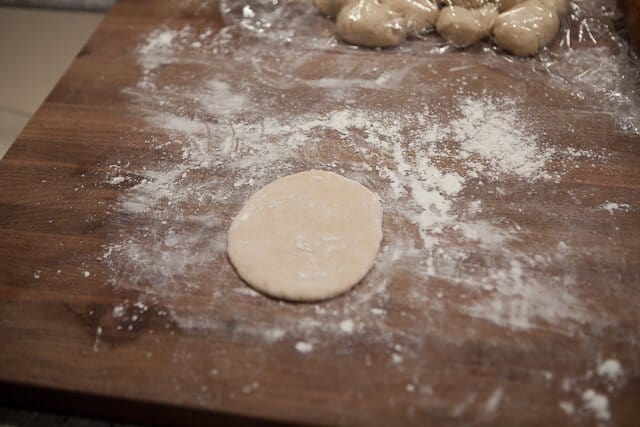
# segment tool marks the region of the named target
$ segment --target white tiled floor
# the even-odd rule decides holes
[[[30,117],[34,113],[78,52],[95,29],[103,15],[92,13],[84,13],[0,7],[0,158],[7,151]]]

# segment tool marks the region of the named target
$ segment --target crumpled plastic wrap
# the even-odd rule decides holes
[[[569,2],[569,13],[561,18],[561,28],[559,34],[553,42],[533,57],[521,58],[509,55],[486,40],[475,45],[460,49],[448,44],[433,32],[416,39],[410,39],[396,48],[380,50],[381,54],[393,55],[398,53],[422,56],[440,55],[452,52],[466,57],[470,66],[484,66],[493,67],[525,81],[533,79],[540,80],[550,87],[566,92],[589,107],[613,115],[623,130],[640,135],[640,61],[630,47],[625,35],[624,18],[614,0],[581,0]],[[228,24],[243,32],[252,34],[266,42],[302,50],[326,50],[350,52],[356,54],[363,49],[340,42],[335,35],[335,23],[322,16],[310,0],[221,0],[220,6],[221,13]]]

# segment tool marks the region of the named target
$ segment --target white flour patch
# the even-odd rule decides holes
[[[575,409],[574,404],[568,401],[561,401],[559,404],[560,409],[566,414],[570,416],[571,414],[572,416],[575,411]]]
[[[181,47],[173,42],[178,36],[178,32],[174,30],[163,29],[159,29],[153,31],[139,48],[139,61],[145,72],[156,68],[164,62],[173,58],[175,54],[175,49]]]
[[[261,294],[254,290],[248,287],[240,287],[242,288],[236,288],[232,291],[238,294],[253,297],[259,297],[262,295]]]
[[[485,404],[485,411],[488,412],[494,412],[497,410],[500,403],[502,399],[503,393],[503,392],[502,388],[498,388],[490,395]]]
[[[615,381],[619,379],[623,376],[623,372],[622,367],[619,361],[614,359],[607,359],[598,366],[596,371],[600,376],[605,378],[611,381]]]
[[[107,182],[112,185],[117,185],[122,183],[126,181],[126,177],[120,176],[115,176],[108,180]]]
[[[295,344],[295,349],[299,352],[304,354],[309,353],[314,350],[313,349],[313,344],[307,342],[301,341],[300,341]]]
[[[621,210],[624,212],[628,212],[630,206],[629,204],[612,202],[607,201],[607,202],[600,207],[604,210],[607,210],[612,216],[616,211]]]
[[[517,230],[515,229],[510,230],[503,227],[497,227],[485,221],[479,221],[475,222],[458,222],[452,229],[459,230],[466,239],[483,243],[491,247],[495,247],[510,240],[517,239]]]
[[[403,361],[403,357],[396,353],[393,353],[391,359],[394,364],[401,364]]]
[[[259,388],[259,382],[255,381],[243,387],[242,388],[242,392],[246,394],[249,394],[255,391]]]
[[[525,179],[534,180],[542,178],[550,178],[550,174],[545,170],[545,165],[553,157],[553,149],[543,147],[538,143],[536,133],[517,111],[517,107],[509,99],[496,104],[490,99],[473,99],[467,98],[462,101],[461,109],[463,114],[461,118],[454,120],[451,126],[455,140],[461,143],[463,154],[476,155],[481,159],[485,166],[478,173],[482,172],[489,175],[493,179],[501,179],[506,174],[514,174]]]
[[[124,309],[123,305],[116,305],[113,309],[112,314],[114,318],[119,318],[123,316],[124,314]]]
[[[609,420],[611,416],[609,409],[609,404],[607,396],[596,392],[591,389],[587,389],[582,395],[583,404],[584,408],[592,412],[596,419],[603,421]]]
[[[172,310],[169,314],[179,327],[186,330],[199,330],[203,331],[214,330],[225,330],[229,328],[229,324],[219,319],[212,318],[208,313],[186,312]],[[268,344],[272,344],[284,338],[286,333],[283,329],[272,325],[261,323],[243,323],[233,325],[233,333],[250,336],[257,339],[261,339]]]
[[[341,322],[340,322],[339,326],[341,331],[347,334],[352,334],[354,330],[354,324],[352,320],[351,319],[347,319]]]

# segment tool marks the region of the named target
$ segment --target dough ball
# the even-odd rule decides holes
[[[551,10],[556,12],[559,16],[566,14],[568,10],[568,0],[538,0],[541,4]],[[528,0],[498,0],[499,8],[500,12],[506,11],[511,9],[517,5]],[[458,1],[466,1],[464,0],[455,0]]]
[[[373,0],[358,0],[342,8],[337,17],[337,32],[344,41],[357,45],[369,47],[389,47],[398,45],[405,39],[406,35],[403,18],[396,12],[391,9],[388,4]]]
[[[360,184],[332,172],[314,170],[283,177],[269,184],[251,196],[231,224],[228,237],[228,255],[240,276],[256,289],[275,297],[291,300],[304,301],[322,300],[344,292],[359,282],[373,266],[382,238],[382,208],[377,196]]]
[[[480,40],[488,35],[494,22],[498,16],[497,6],[490,4],[473,10],[457,6],[444,7],[441,11],[436,24],[436,28],[439,34],[448,41],[458,46],[467,46]]]
[[[506,11],[511,9],[517,5],[527,0],[499,0],[498,5],[499,3],[499,8],[500,12]]]
[[[538,0],[540,3],[549,9],[556,12],[560,16],[566,14],[568,10],[568,0]]]
[[[403,24],[409,34],[413,36],[417,36],[434,27],[439,13],[439,9],[437,5],[429,0],[385,0],[385,3],[389,5],[390,9],[399,14],[403,19]]]
[[[559,16],[553,11],[548,9],[537,0],[529,0],[499,15],[493,27],[493,40],[497,45],[515,55],[522,56],[528,56],[533,54],[553,40],[559,30]]]
[[[314,3],[323,15],[330,17],[336,17],[339,12],[344,6],[348,0],[314,0]]]

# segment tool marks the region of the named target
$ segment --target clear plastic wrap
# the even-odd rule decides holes
[[[408,40],[399,47],[384,50],[384,54],[427,56],[439,55],[453,51],[466,57],[465,63],[470,66],[484,66],[498,69],[524,81],[536,78],[549,86],[563,91],[576,98],[576,102],[585,101],[589,108],[598,108],[613,114],[624,129],[640,135],[640,61],[631,50],[626,39],[622,16],[614,0],[570,1],[568,14],[561,17],[561,31],[552,43],[532,58],[520,58],[509,55],[486,40],[476,45],[461,49],[449,45],[433,32],[425,35],[418,40]],[[355,52],[369,50],[342,43],[336,39],[334,23],[321,15],[310,1],[281,1],[277,0],[251,1],[222,0],[219,4],[225,20],[232,25],[254,34],[264,40],[283,44],[292,49],[313,50],[330,50]]]

